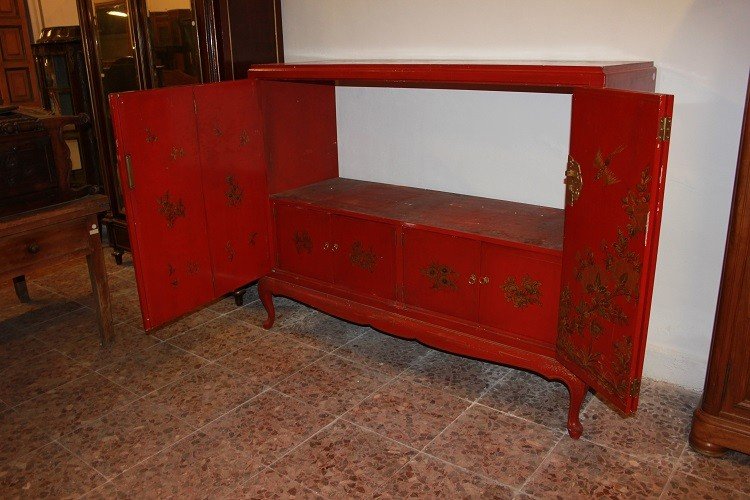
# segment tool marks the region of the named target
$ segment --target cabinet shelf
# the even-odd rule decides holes
[[[409,225],[429,227],[516,247],[548,253],[562,254],[564,210],[548,207],[410,187],[343,178],[334,178],[272,195],[274,199],[296,203],[313,205],[328,210],[356,213],[378,219],[396,221]]]

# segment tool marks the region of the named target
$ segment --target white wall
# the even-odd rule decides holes
[[[676,95],[665,205],[646,359],[646,375],[697,388],[702,388],[716,303],[750,59],[750,3],[746,0],[725,1],[649,0],[567,0],[376,0],[282,1],[286,61],[305,59],[425,58],[430,59],[544,59],[653,60],[658,68],[657,91]],[[525,168],[508,168],[530,155],[563,171],[557,155],[566,153],[567,120],[557,123],[567,104],[552,101],[548,109],[538,109],[538,96],[516,95],[517,103],[498,102],[492,95],[447,96],[442,93],[389,95],[389,90],[343,89],[338,94],[342,171],[419,184],[434,176],[442,186],[487,195],[492,188],[501,194],[510,185],[519,187],[513,198],[532,196],[540,200],[559,200],[559,184],[529,182]],[[538,143],[520,142],[509,127],[496,121],[494,113],[505,108],[514,120],[525,120],[524,109],[545,114]],[[473,120],[462,115],[462,126],[452,127],[448,122],[451,112],[439,108],[463,109],[467,104],[479,124],[498,126],[494,138],[485,130],[480,154],[473,153],[475,145],[461,129]],[[364,151],[366,172],[359,172],[353,158]],[[389,163],[403,157],[397,168],[387,172]],[[411,124],[408,140],[401,138],[405,125]],[[469,154],[470,160],[459,166],[462,157],[456,153]],[[413,153],[411,145],[416,144],[423,156]],[[375,145],[388,145],[377,153]],[[386,104],[395,97],[399,104]],[[476,178],[476,163],[482,178]]]
[[[77,12],[76,0],[28,0],[29,7],[40,12],[43,27],[65,26],[78,25],[79,23]],[[30,5],[36,3],[36,9]],[[38,36],[38,31],[35,36]]]

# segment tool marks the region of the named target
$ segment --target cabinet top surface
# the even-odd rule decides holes
[[[411,225],[437,228],[453,232],[476,236],[490,240],[500,240],[513,246],[530,247],[549,253],[559,253],[562,249],[564,211],[560,209],[493,199],[401,186],[342,178],[334,178],[273,195],[274,199],[312,205],[318,208],[361,214],[377,218],[397,221]]]
[[[330,60],[326,61],[309,61],[280,64],[265,64],[254,66],[248,71],[249,78],[275,80],[299,80],[343,84],[349,83],[363,85],[387,82],[438,84],[512,85],[550,87],[607,87],[612,85],[607,79],[627,77],[652,79],[656,72],[652,61],[532,61],[527,60],[485,61],[478,60],[466,61],[417,60],[382,61],[376,60],[360,61]]]

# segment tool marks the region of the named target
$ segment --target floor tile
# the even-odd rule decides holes
[[[680,458],[677,470],[711,482],[719,483],[724,486],[750,495],[750,455],[734,452],[729,452],[721,458],[710,458],[693,451],[688,447]]]
[[[90,373],[86,367],[56,351],[48,351],[29,359],[26,363],[11,365],[0,370],[0,399],[12,405],[18,404],[26,400],[44,393],[65,383]]]
[[[217,441],[202,433],[198,432],[187,437],[181,441],[125,472],[114,480],[115,487],[127,495],[137,498],[192,498],[206,496],[209,491],[212,497],[219,496],[239,487],[258,471],[249,465],[242,454],[227,443]]]
[[[480,398],[479,403],[524,418],[551,428],[567,431],[567,417],[569,405],[569,394],[566,386],[561,383],[549,381],[535,374],[519,370],[514,370]],[[582,407],[585,408],[592,395],[588,393]]]
[[[51,348],[48,345],[34,337],[28,330],[15,330],[0,333],[0,367],[6,367],[16,363],[23,363],[36,356],[45,352]]]
[[[364,365],[387,373],[396,375],[404,370],[417,359],[430,353],[431,349],[415,341],[405,340],[367,328],[363,330],[363,334],[341,346],[335,353]]]
[[[34,299],[32,303],[28,304],[22,304],[12,308],[9,312],[13,315],[3,322],[3,328],[8,328],[29,329],[47,321],[57,318],[65,314],[79,309],[83,307],[80,303],[76,302],[57,294],[50,294],[38,299]]]
[[[663,493],[660,498],[664,499],[681,500],[691,498],[709,500],[738,500],[742,499],[747,500],[750,496],[730,489],[716,483],[710,482],[679,472],[675,472],[666,486]]]
[[[113,321],[116,323],[125,322],[140,317],[141,313],[139,299],[136,290],[128,289],[118,291],[116,290],[111,292],[111,306]]]
[[[38,427],[34,422],[30,422],[25,416],[13,410],[6,410],[0,414],[0,465],[1,465],[13,459],[31,452],[49,443],[53,440],[45,431],[45,429]]]
[[[253,342],[217,360],[218,363],[246,376],[259,383],[270,385],[299,370],[326,354],[322,351],[271,332],[265,332],[255,337]]]
[[[383,387],[344,415],[345,419],[367,427],[385,436],[419,449],[425,446],[467,408],[471,403],[433,387],[423,386],[407,380],[397,379]]]
[[[104,482],[105,478],[89,466],[56,443],[52,443],[37,451],[12,461],[0,467],[0,498],[72,498],[82,495]]]
[[[167,342],[207,359],[215,360],[237,349],[254,341],[261,334],[259,330],[241,322],[222,317],[198,326],[184,334],[172,338]]]
[[[278,331],[284,335],[323,351],[330,352],[363,334],[367,329],[316,311],[312,311],[297,322],[279,327]]]
[[[98,418],[109,411],[133,401],[137,396],[100,375],[95,373],[91,373],[85,376],[58,387],[39,397],[26,402],[16,408],[17,413],[23,418],[52,437],[57,438],[72,431],[84,423]]]
[[[336,496],[369,496],[415,454],[413,450],[378,435],[345,422],[338,422],[315,435],[273,466],[274,470],[298,482],[327,497]]]
[[[275,312],[275,317],[274,328],[279,328],[292,323],[310,314],[313,310],[297,302],[281,297],[274,298]],[[227,315],[228,318],[244,321],[261,328],[267,317],[265,309],[259,301],[253,301],[248,304],[234,310]]]
[[[496,364],[483,362],[460,356],[435,351],[421,359],[405,371],[401,378],[407,378],[420,383],[443,389],[453,394],[473,401],[480,396],[493,385],[509,373],[510,369]]]
[[[322,499],[321,496],[306,488],[299,483],[271,469],[265,469],[254,477],[238,488],[229,492],[224,498],[231,499]]]
[[[130,500],[128,496],[116,489],[114,482],[109,481],[90,491],[81,497],[82,500],[110,500],[114,499],[119,500]]]
[[[161,340],[166,340],[186,332],[191,329],[215,319],[219,317],[220,314],[208,308],[203,308],[165,326],[150,331],[149,334]],[[142,320],[139,316],[129,321],[130,324],[142,330],[143,329]]]
[[[522,485],[526,479],[530,476],[563,434],[518,418],[509,416],[483,406],[475,405],[466,411],[426,448],[426,452],[457,465],[516,488]]]
[[[112,478],[141,461],[169,446],[193,432],[192,428],[186,423],[175,417],[160,405],[141,399],[129,405],[117,409],[96,420],[88,422],[72,433],[61,438],[60,442],[71,451],[106,476]]]
[[[380,497],[387,498],[426,498],[465,499],[489,498],[496,499],[510,499],[514,497],[515,491],[507,486],[481,477],[426,455],[420,454],[409,462],[384,484],[383,493]]]
[[[132,353],[130,357],[112,363],[97,371],[116,383],[138,394],[143,395],[160,388],[182,377],[204,365],[206,361],[201,358],[166,343],[160,343],[148,349]]]
[[[29,330],[37,338],[52,348],[64,351],[72,344],[82,339],[92,338],[95,343],[99,334],[96,314],[94,310],[87,308],[81,308],[52,320],[40,324]]]
[[[248,462],[258,466],[270,464],[294,447],[333,421],[334,417],[314,407],[273,390],[269,390],[212,423],[202,430],[218,440],[225,441],[244,454]]]
[[[58,348],[62,352],[84,365],[96,370],[117,361],[130,356],[134,352],[140,351],[151,347],[160,342],[159,340],[130,325],[122,323],[114,326],[114,336],[110,345],[103,347],[100,342],[98,336],[80,338]]]
[[[644,458],[678,458],[686,445],[690,427],[692,410],[697,406],[699,399],[698,394],[663,382],[645,381],[642,386],[639,407],[636,413],[632,416],[624,418],[597,399],[593,399],[583,414],[584,436],[588,440]]]
[[[390,378],[380,372],[370,370],[338,357],[330,355],[325,357],[281,382],[277,387],[279,391],[303,400],[325,411],[338,415],[344,412],[359,402],[386,382]]]
[[[254,382],[243,376],[215,364],[209,364],[168,385],[149,395],[147,399],[163,406],[171,413],[196,428],[200,427],[215,419],[261,392],[262,384]]]
[[[640,460],[628,455],[581,440],[576,441],[565,436],[558,444],[536,473],[531,478],[524,487],[524,491],[538,498],[593,498],[597,497],[622,498],[658,498],[673,469],[673,462],[666,460],[655,462]]]

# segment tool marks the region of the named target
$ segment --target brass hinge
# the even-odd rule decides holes
[[[671,132],[672,118],[670,117],[664,117],[660,119],[658,139],[663,142],[669,141],[671,136]]]
[[[640,391],[641,385],[641,379],[634,379],[631,383],[630,392],[630,396],[633,397],[638,397]]]
[[[581,193],[583,182],[580,164],[571,156],[569,154],[564,183],[567,185],[567,205],[572,206],[579,198]]]
[[[134,187],[134,182],[132,168],[132,162],[131,155],[126,154],[124,159],[125,159],[126,172],[128,188],[132,190],[135,186]]]

